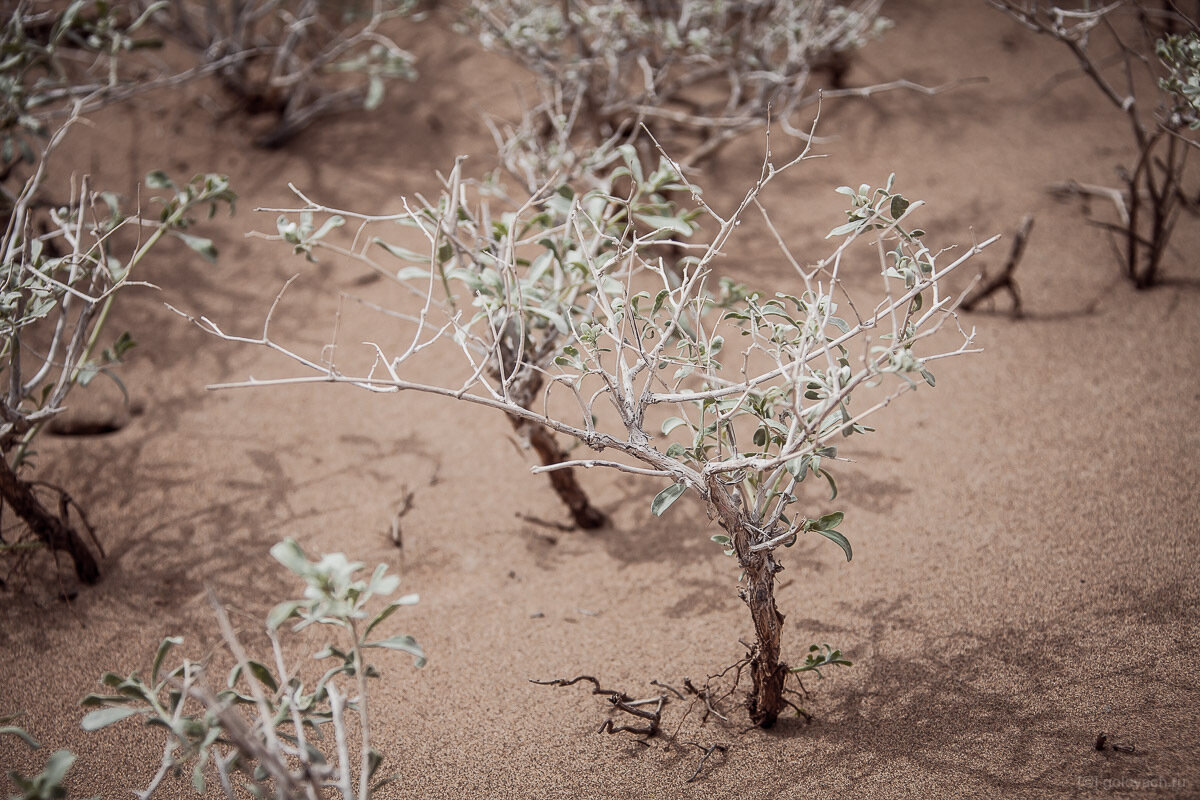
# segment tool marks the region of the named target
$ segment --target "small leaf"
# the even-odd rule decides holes
[[[831,495],[830,499],[831,501],[837,498],[838,494],[838,488],[835,480],[832,474],[825,470],[821,470],[817,473],[825,478],[829,484],[831,489]]]
[[[13,726],[0,727],[0,734],[8,734],[16,736],[20,738],[32,749],[39,749],[41,745],[27,732],[21,728]]]
[[[388,253],[402,260],[420,263],[429,261],[429,257],[427,253],[421,253],[411,250],[390,244],[379,238],[374,238],[374,243],[385,249]],[[422,269],[421,273],[427,276],[429,272],[427,269]],[[400,279],[409,279],[407,276]]]
[[[838,544],[842,548],[846,555],[848,563],[852,558],[852,549],[849,540],[842,534],[835,530],[826,530],[818,529],[814,531]]]
[[[932,387],[936,387],[936,382],[933,374],[928,370],[923,367],[920,371],[921,375],[928,384]]]
[[[906,212],[910,205],[910,202],[900,195],[894,195],[891,200],[890,209],[890,215],[894,220],[898,219]]]
[[[44,788],[59,787],[68,771],[76,759],[76,755],[67,749],[60,749],[51,755],[39,777]],[[51,797],[60,796],[56,793],[52,794],[42,795]]]
[[[146,183],[149,188],[158,189],[175,188],[175,184],[163,170],[153,170],[146,176]]]
[[[165,657],[171,648],[182,643],[183,637],[166,637],[160,645],[156,653],[153,663],[151,677],[151,684],[157,685],[159,672],[163,661]]]
[[[374,110],[379,107],[384,98],[385,88],[383,80],[378,75],[372,75],[369,79],[367,92],[364,101],[364,109],[369,111]]]
[[[837,527],[844,519],[844,512],[833,512],[819,518],[813,525],[813,530],[829,530]]]
[[[728,545],[731,541],[730,537],[726,535],[722,534],[718,534],[710,537],[711,541],[715,542],[722,545]]]
[[[95,710],[84,716],[81,722],[82,729],[89,732],[98,730],[113,724],[133,715],[143,713],[140,709],[128,707],[110,707]]]
[[[383,640],[363,644],[364,649],[374,647],[405,652],[413,656],[415,666],[422,667],[426,665],[426,658],[423,651],[412,636],[406,635],[396,635]]]
[[[211,263],[216,263],[218,255],[218,251],[210,239],[174,231],[175,236],[180,239],[190,248],[199,254],[207,261]]]
[[[414,594],[404,596],[391,603],[380,612],[369,624],[363,634],[362,638],[366,639],[374,628],[390,616],[399,608],[402,606],[414,605],[418,600],[418,596]]]
[[[290,537],[272,546],[269,552],[276,560],[301,577],[305,577],[309,572],[310,564],[303,551],[297,543]]]
[[[666,435],[676,428],[681,426],[688,425],[687,420],[679,417],[670,417],[662,423],[662,434]]]
[[[370,748],[368,754],[368,778],[372,778],[384,759],[384,755],[374,748]]]
[[[650,315],[651,320],[655,316],[662,306],[669,293],[667,289],[664,289],[659,291],[655,298],[655,300]]]
[[[656,516],[661,516],[686,490],[686,485],[682,483],[673,483],[665,489],[660,492],[653,500],[651,506],[652,513]]]
[[[273,692],[278,691],[278,684],[275,678],[267,667],[259,661],[249,660],[245,663],[254,678]],[[239,664],[231,671],[228,683],[229,688],[233,688],[237,680],[241,673],[241,665]]]
[[[301,608],[307,605],[302,601],[285,601],[276,605],[267,616],[267,627],[273,631],[289,619]]]

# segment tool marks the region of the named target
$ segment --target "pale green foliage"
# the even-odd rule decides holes
[[[262,146],[278,147],[319,119],[361,108],[372,110],[383,104],[389,82],[416,79],[415,58],[380,29],[387,21],[412,14],[414,0],[345,0],[336,4],[319,0],[249,0],[245,2],[204,2],[200,0],[164,0],[165,12],[155,17],[163,31],[193,49],[206,67],[216,73],[223,88],[230,92],[250,113],[269,112],[277,117],[275,124],[255,141]]]
[[[200,175],[180,186],[159,171],[148,175],[147,186],[161,192],[150,201],[158,206],[156,215],[126,215],[116,196],[81,186],[71,204],[51,209],[46,217],[48,232],[25,238],[32,225],[30,200],[37,195],[41,170],[20,197],[8,229],[0,243],[0,384],[6,387],[0,398],[0,450],[17,466],[42,423],[61,411],[68,392],[102,373],[115,378],[109,370],[135,343],[127,331],[114,338],[110,347],[100,345],[110,309],[118,293],[132,284],[131,273],[164,236],[176,237],[211,262],[217,255],[211,240],[191,233],[196,210],[206,209],[210,218],[221,205],[232,205],[235,197],[226,178],[214,174]],[[141,240],[124,246],[123,228],[141,230]],[[39,342],[39,348],[30,349],[28,342]],[[9,452],[19,442],[15,455]]]
[[[68,750],[60,749],[52,754],[47,760],[42,772],[32,777],[27,777],[14,770],[8,770],[8,777],[21,793],[11,796],[11,800],[59,800],[66,797],[66,791],[62,784],[68,771],[76,759],[75,754]],[[0,727],[0,735],[6,734],[22,739],[31,749],[38,750],[42,747],[28,732],[18,727],[5,725]],[[12,717],[0,718],[0,722],[10,722]]]
[[[311,562],[290,538],[272,547],[271,555],[304,581],[304,598],[279,603],[270,613],[264,626],[274,658],[257,660],[246,657],[221,608],[217,607],[223,635],[237,662],[220,688],[209,689],[204,665],[187,659],[173,669],[165,669],[166,658],[183,638],[167,637],[156,652],[147,681],[136,672],[124,677],[111,671],[100,678],[108,693],[88,695],[82,705],[93,708],[82,720],[84,730],[97,730],[136,715],[168,732],[162,767],[141,798],[151,797],[165,774],[191,766],[192,784],[203,795],[210,765],[215,769],[223,793],[232,799],[244,790],[257,797],[324,797],[327,787],[335,787],[346,800],[366,798],[386,780],[376,777],[384,756],[369,745],[367,678],[380,676],[377,670],[362,659],[364,649],[376,648],[405,652],[421,667],[426,662],[422,650],[410,635],[371,639],[372,631],[398,609],[418,602],[413,594],[390,601],[378,612],[368,612],[367,602],[393,594],[400,583],[381,563],[366,580],[357,576],[363,566],[336,552]],[[302,669],[286,666],[276,631],[291,619],[298,619],[293,631],[318,623],[340,629],[341,637],[324,645],[312,658],[331,663],[310,686]],[[351,765],[347,749],[324,753],[315,743],[332,744],[322,732],[332,728],[338,742],[345,741],[347,708],[358,713],[362,765]],[[340,688],[340,679],[353,680],[356,694],[348,697]]]
[[[535,172],[544,177],[555,168],[585,157],[592,147],[611,136],[636,137],[643,121],[661,138],[676,133],[700,138],[695,151],[682,160],[691,164],[737,134],[766,124],[769,115],[791,134],[805,135],[791,125],[796,110],[818,98],[810,80],[815,70],[828,69],[839,77],[849,56],[888,25],[878,14],[879,0],[839,3],[826,0],[755,0],[733,3],[722,0],[572,0],[566,3],[547,3],[534,0],[475,0],[467,20],[486,47],[507,54],[538,76],[543,100],[518,127],[500,136],[507,159],[524,165],[545,160]]]
[[[1193,130],[1200,128],[1200,36],[1194,30],[1183,36],[1169,35],[1156,43],[1156,53],[1169,74],[1160,80],[1160,87],[1175,99],[1172,111],[1174,127],[1186,125]]]
[[[453,396],[488,404],[550,427],[595,448],[621,451],[645,465],[632,470],[673,479],[651,508],[659,515],[690,487],[711,502],[712,492],[735,492],[760,545],[784,547],[808,532],[833,540],[850,558],[851,546],[839,529],[842,513],[796,514],[797,485],[810,474],[826,480],[835,498],[837,489],[830,471],[839,438],[872,430],[863,421],[898,393],[934,382],[929,361],[967,350],[973,335],[964,331],[958,349],[922,352],[924,341],[952,316],[953,300],[938,288],[948,268],[938,269],[935,254],[906,220],[920,206],[895,191],[891,177],[882,187],[839,188],[849,201],[847,220],[829,233],[838,243],[832,255],[806,268],[796,263],[793,292],[758,293],[711,272],[740,216],[776,172],[771,166],[732,217],[724,219],[700,200],[700,192],[664,158],[654,172],[645,172],[633,147],[626,146],[616,167],[588,189],[560,183],[529,202],[498,213],[494,196],[473,200],[456,167],[440,200],[386,220],[365,217],[356,240],[371,241],[370,227],[398,222],[419,228],[429,246],[424,253],[375,240],[394,256],[418,264],[391,271],[364,247],[356,256],[415,290],[425,301],[410,348],[394,357],[380,351],[367,379],[345,378],[377,390],[416,388],[403,377],[402,366],[412,354],[450,339],[466,357],[470,375]],[[848,300],[840,275],[857,239],[873,239],[884,295],[865,309]],[[552,392],[568,392],[580,414],[543,416],[541,403],[518,403],[530,371],[540,373]],[[325,240],[291,238],[299,229],[331,233],[338,227],[311,216],[296,225],[281,217],[281,236],[305,253]],[[685,249],[668,263],[654,246],[668,240]],[[629,469],[631,465],[583,459],[575,465]],[[694,197],[694,207],[680,208],[665,197]],[[704,223],[710,231],[703,241],[697,241]]]
[[[155,40],[137,37],[152,14],[163,4],[152,4],[140,13],[131,3],[110,3],[99,0],[74,0],[65,7],[40,0],[18,0],[0,31],[0,171],[20,159],[32,165],[37,159],[33,139],[49,135],[46,122],[50,114],[79,99],[116,88],[122,81],[118,67],[120,56],[136,48],[156,45]]]

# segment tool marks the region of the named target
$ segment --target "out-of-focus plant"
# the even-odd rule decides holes
[[[89,535],[91,528],[79,507],[63,489],[42,482],[23,480],[18,473],[27,465],[33,440],[51,418],[63,411],[70,391],[102,374],[113,377],[109,369],[135,344],[127,331],[106,343],[106,324],[118,293],[137,284],[130,276],[165,236],[177,238],[210,261],[217,256],[212,242],[191,232],[195,211],[206,207],[211,217],[220,205],[234,202],[227,178],[204,174],[181,186],[159,171],[148,175],[147,187],[159,191],[157,216],[126,215],[112,193],[93,191],[85,179],[73,188],[70,202],[40,214],[36,208],[49,157],[68,132],[67,124],[54,135],[14,203],[0,245],[0,457],[0,499],[18,516],[37,544],[71,555],[78,578],[90,584],[100,577],[97,560],[69,516],[73,507]],[[56,514],[44,505],[37,492],[49,492],[56,497]],[[28,544],[0,540],[0,550],[21,549]],[[140,231],[135,242],[124,234],[127,229]]]
[[[168,654],[184,640],[178,637],[165,638],[155,653],[148,680],[135,673],[125,676],[110,672],[103,675],[104,693],[87,695],[82,704],[93,709],[82,720],[83,729],[93,731],[136,716],[167,733],[160,769],[145,789],[135,794],[144,800],[156,794],[164,778],[190,766],[193,787],[204,795],[210,770],[215,771],[222,795],[231,799],[246,796],[312,800],[328,797],[330,788],[345,800],[364,800],[389,780],[378,773],[385,756],[372,746],[368,680],[381,674],[365,660],[367,649],[407,652],[419,667],[425,664],[425,654],[410,635],[372,638],[379,625],[401,607],[417,603],[417,595],[399,596],[374,614],[367,609],[372,600],[394,594],[400,578],[386,574],[386,564],[378,565],[367,580],[358,575],[364,565],[335,552],[312,562],[290,538],[272,547],[271,555],[305,582],[304,598],[279,603],[268,615],[265,626],[271,654],[265,661],[249,658],[223,607],[212,598],[222,636],[236,663],[219,689],[209,683],[205,665],[188,659],[172,669],[164,668]],[[290,622],[293,632],[318,624],[339,631],[337,637],[311,656],[330,665],[314,681],[298,663],[288,667],[278,632]],[[322,733],[333,730],[332,749]],[[352,738],[357,738],[357,758],[351,754]],[[342,681],[350,681],[352,689],[345,691]],[[358,715],[353,723],[347,712]]]
[[[747,660],[753,685],[748,705],[753,722],[769,728],[785,707],[784,680],[794,672],[781,658],[782,617],[775,605],[776,552],[808,535],[829,539],[851,558],[841,511],[811,510],[823,502],[801,499],[800,484],[809,477],[825,480],[836,498],[832,468],[841,437],[869,431],[865,420],[905,392],[935,381],[930,366],[938,359],[972,351],[973,333],[956,326],[955,299],[943,292],[943,278],[989,242],[970,248],[947,267],[909,220],[922,203],[908,201],[892,185],[839,188],[849,204],[847,220],[828,234],[838,242],[830,255],[806,266],[792,256],[758,198],[779,171],[766,156],[760,177],[732,211],[718,214],[671,160],[648,173],[631,149],[607,187],[577,189],[564,184],[500,213],[485,200],[470,201],[456,169],[438,202],[417,202],[392,218],[335,213],[338,220],[357,220],[356,245],[341,250],[375,270],[388,270],[374,259],[371,228],[403,221],[421,232],[426,254],[422,267],[405,267],[397,277],[425,288],[419,312],[391,315],[413,325],[410,343],[392,355],[373,344],[374,367],[348,375],[327,355],[310,359],[270,338],[270,314],[261,337],[233,336],[205,317],[195,321],[215,336],[272,348],[317,373],[311,377],[226,385],[259,386],[295,382],[345,382],[378,392],[423,391],[482,406],[568,436],[615,458],[579,458],[534,468],[535,472],[602,467],[669,482],[650,506],[659,515],[690,489],[726,531],[712,538],[741,568],[740,591],[754,622],[755,642]],[[795,275],[779,292],[763,294],[715,277],[714,265],[747,213],[758,208]],[[308,225],[280,224],[285,239],[303,251],[334,234],[333,210],[311,203],[297,212]],[[852,299],[842,274],[864,252],[874,253],[882,291],[866,305]],[[414,370],[425,350],[462,355],[463,381],[424,382]],[[644,198],[667,186],[682,186],[695,205],[666,215],[642,211]],[[684,255],[673,264],[645,246],[683,237]],[[797,669],[804,671],[846,660],[830,649]],[[543,387],[537,404],[527,403],[531,375]],[[559,220],[547,237],[546,219]],[[446,304],[439,292],[461,299]]]
[[[1133,163],[1120,167],[1121,190],[1071,184],[1069,188],[1105,196],[1116,204],[1118,223],[1098,222],[1120,240],[1124,273],[1139,290],[1160,284],[1162,265],[1181,212],[1196,213],[1196,204],[1183,185],[1190,151],[1200,145],[1200,118],[1197,114],[1200,91],[1200,26],[1180,11],[1133,0],[1119,0],[1098,6],[1090,4],[1063,6],[1018,0],[986,0],[1028,28],[1059,42],[1071,51],[1081,69],[1108,100],[1126,116],[1134,148]],[[1119,72],[1108,68],[1119,63]]]
[[[689,140],[693,149],[680,161],[693,164],[741,133],[763,126],[771,116],[788,133],[803,138],[808,132],[793,125],[797,111],[818,99],[814,73],[830,72],[833,91],[857,94],[909,83],[902,81],[868,90],[842,90],[842,80],[854,53],[889,24],[878,13],[882,0],[856,0],[842,3],[825,0],[756,0],[734,3],[717,0],[568,0],[559,4],[527,0],[477,0],[471,4],[465,22],[487,48],[502,52],[537,75],[541,99],[520,124],[501,135],[505,156],[515,162],[539,161],[542,178],[564,163],[586,158],[596,144],[612,137],[635,142],[643,123],[676,150]]]
[[[160,0],[169,10],[160,15],[163,30],[197,52],[205,63],[217,66],[215,72],[221,84],[248,113],[270,113],[276,122],[255,140],[262,147],[280,147],[320,118],[340,114],[358,108],[375,109],[384,101],[387,81],[415,79],[414,56],[398,46],[381,28],[388,20],[412,14],[414,0],[351,0],[335,3],[318,0]]]
[[[156,40],[139,36],[151,14],[162,5],[151,5],[142,13],[134,13],[132,4],[109,3],[98,0],[74,0],[65,6],[32,0],[18,0],[0,30],[0,183],[10,204],[15,201],[11,191],[3,186],[14,168],[21,162],[32,168],[45,141],[77,102],[84,106],[80,111],[92,110],[131,86],[120,67],[122,56],[134,50],[158,45]]]
[[[28,778],[15,770],[8,771],[8,777],[21,793],[11,796],[11,800],[59,800],[66,797],[66,791],[62,784],[68,771],[76,760],[75,754],[68,750],[60,749],[48,758],[42,771],[34,776]],[[42,746],[29,733],[22,728],[5,724],[13,720],[14,716],[0,717],[0,735],[10,735],[21,739],[30,749],[37,750]]]

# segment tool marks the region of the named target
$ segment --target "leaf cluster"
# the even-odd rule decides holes
[[[386,574],[386,565],[380,564],[365,581],[357,576],[363,565],[335,552],[312,562],[290,538],[272,547],[271,554],[305,583],[304,597],[279,603],[266,618],[266,632],[275,658],[270,662],[246,658],[218,606],[218,616],[231,651],[237,659],[219,690],[207,687],[205,665],[186,659],[170,670],[164,667],[170,652],[184,641],[179,637],[164,638],[154,657],[147,680],[135,672],[125,676],[109,672],[100,679],[106,692],[89,694],[81,703],[92,710],[81,720],[84,730],[95,731],[136,715],[168,733],[160,776],[191,767],[191,781],[197,793],[205,793],[207,769],[215,766],[223,791],[230,797],[243,790],[256,797],[323,795],[325,787],[337,787],[346,797],[365,796],[384,783],[375,777],[384,755],[371,747],[364,733],[365,794],[345,793],[352,783],[346,754],[330,755],[329,732],[340,742],[346,733],[345,709],[359,713],[361,730],[366,730],[366,679],[380,677],[377,669],[362,659],[364,649],[376,648],[409,653],[418,667],[425,665],[424,653],[410,635],[371,639],[373,631],[399,608],[417,603],[416,595],[401,596],[373,615],[365,608],[370,600],[394,594],[400,578]],[[277,633],[288,620],[299,620],[292,628],[294,632],[316,623],[341,630],[340,641],[326,643],[312,658],[331,663],[310,686],[296,668],[286,667]],[[346,697],[338,688],[338,678],[354,679],[358,687],[357,698]],[[143,796],[149,797],[158,781]]]
[[[36,195],[36,181],[30,181],[0,246],[0,383],[6,387],[0,403],[0,450],[7,455],[14,442],[22,443],[13,464],[19,463],[32,437],[49,417],[59,413],[70,389],[103,374],[121,383],[110,369],[136,344],[130,332],[122,332],[106,348],[99,345],[115,294],[134,284],[130,274],[164,236],[176,237],[209,261],[216,260],[216,249],[211,240],[188,232],[195,222],[192,213],[206,207],[211,218],[222,205],[232,208],[235,197],[225,176],[199,175],[181,186],[157,170],[147,177],[148,187],[167,192],[152,199],[160,208],[156,219],[126,214],[113,193],[91,191],[84,181],[73,203],[48,210],[43,233],[34,234],[30,206],[24,201]],[[121,231],[138,228],[146,235],[134,244],[124,246]]]

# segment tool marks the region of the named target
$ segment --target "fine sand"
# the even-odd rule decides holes
[[[210,392],[208,383],[303,374],[272,352],[212,339],[163,307],[164,301],[244,335],[257,335],[272,298],[289,276],[302,272],[274,321],[280,338],[316,354],[332,330],[340,291],[371,298],[380,288],[347,263],[309,264],[245,232],[274,230],[274,215],[253,209],[294,203],[287,181],[333,206],[371,212],[396,210],[401,196],[436,191],[435,174],[465,152],[476,175],[488,167],[491,142],[480,112],[513,114],[520,71],[457,35],[437,16],[404,34],[423,75],[417,85],[393,87],[383,111],[322,124],[279,153],[250,149],[251,121],[214,115],[217,89],[198,85],[99,115],[56,170],[85,172],[130,197],[148,169],[227,172],[240,196],[237,216],[204,224],[222,250],[219,265],[206,265],[185,249],[164,248],[143,275],[163,289],[128,293],[118,319],[140,342],[121,374],[143,412],[108,437],[39,439],[38,475],[68,488],[87,509],[108,552],[97,587],[77,587],[68,565],[39,560],[4,592],[0,613],[0,713],[13,713],[48,749],[31,754],[14,738],[0,737],[0,767],[36,772],[49,749],[73,748],[72,796],[126,797],[150,779],[161,757],[161,732],[130,722],[85,735],[78,703],[105,670],[144,672],[164,635],[185,635],[180,654],[199,659],[218,646],[206,585],[230,608],[249,648],[262,647],[255,621],[296,588],[266,552],[281,537],[392,568],[421,603],[390,618],[389,630],[414,634],[430,657],[422,671],[401,655],[381,654],[372,702],[375,741],[397,777],[381,798],[1200,797],[1200,523],[1195,488],[1200,477],[1200,226],[1191,215],[1180,221],[1163,288],[1139,293],[1121,278],[1107,236],[1086,221],[1080,201],[1054,198],[1045,189],[1056,180],[1111,185],[1132,155],[1124,122],[1085,78],[1051,79],[1073,65],[1066,50],[1025,31],[982,4],[909,0],[888,9],[897,26],[865,51],[849,77],[857,85],[904,77],[931,85],[979,75],[988,79],[931,97],[906,93],[826,103],[820,127],[825,155],[784,175],[766,198],[795,251],[812,260],[827,252],[821,236],[839,220],[837,184],[882,183],[893,170],[905,194],[928,201],[922,225],[943,245],[1011,234],[1027,212],[1037,219],[1018,277],[1028,314],[1013,321],[1002,297],[992,309],[964,315],[985,351],[939,365],[937,387],[906,395],[877,418],[879,432],[848,442],[838,478],[854,562],[826,541],[783,550],[784,658],[801,662],[810,642],[831,642],[856,663],[806,682],[811,725],[790,715],[771,731],[749,730],[736,695],[723,705],[731,722],[687,716],[675,747],[595,733],[611,710],[582,685],[552,689],[528,681],[588,674],[639,697],[717,672],[742,657],[751,624],[700,504],[688,496],[658,520],[648,513],[658,482],[593,471],[580,478],[615,524],[599,532],[560,531],[566,514],[498,414],[423,395],[374,395],[344,386]],[[726,208],[758,172],[762,135],[739,140],[697,178]],[[792,291],[789,269],[766,240],[750,240],[720,267],[767,289]],[[355,309],[342,342],[391,334],[388,320]],[[387,535],[409,492],[400,551]],[[1001,242],[974,263],[997,269],[1009,247]],[[691,784],[702,750],[682,743],[721,744]],[[664,721],[678,725],[688,705],[672,697]],[[192,796],[185,776],[159,796]],[[1100,732],[1126,750],[1095,749]],[[1113,209],[1094,199],[1089,212],[1104,219]]]

